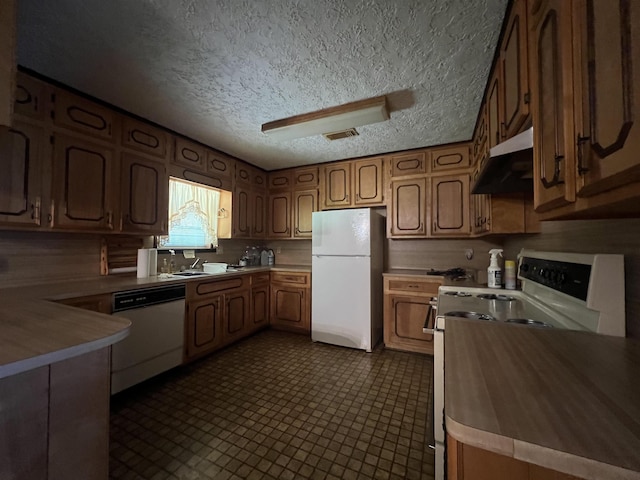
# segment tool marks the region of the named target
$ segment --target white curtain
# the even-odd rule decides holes
[[[217,246],[217,225],[220,195],[217,190],[190,182],[171,177],[169,185],[169,236],[159,237],[159,246],[192,247],[204,247]],[[202,231],[202,245],[185,245],[176,243],[184,243],[184,237],[179,238],[172,238],[172,230],[182,230],[186,228],[195,231]]]

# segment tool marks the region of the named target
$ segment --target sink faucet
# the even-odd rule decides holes
[[[195,269],[197,265],[200,261],[200,258],[196,258],[195,262],[190,266],[191,269]]]

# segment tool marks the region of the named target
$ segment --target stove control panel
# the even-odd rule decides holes
[[[521,259],[519,274],[521,279],[530,280],[584,301],[587,297],[591,270],[591,265],[573,263],[526,257]]]

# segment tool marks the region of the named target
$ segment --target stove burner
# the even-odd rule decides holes
[[[449,292],[445,292],[445,295],[460,297],[470,297],[471,295],[472,294],[468,292],[456,291],[451,291]]]
[[[544,322],[530,319],[526,318],[514,318],[512,319],[507,319],[506,322],[509,323],[514,323],[519,324],[536,327],[547,328],[553,328],[553,326]]]
[[[507,301],[511,301],[515,300],[515,298],[511,296],[500,294],[478,294],[477,297],[482,299],[491,300]]]
[[[452,312],[447,312],[443,315],[447,316],[463,318],[478,320],[494,321],[496,320],[493,316],[486,314],[482,314],[477,312],[457,311],[450,311]]]

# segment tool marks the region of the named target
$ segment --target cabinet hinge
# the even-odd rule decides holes
[[[523,99],[525,104],[529,104],[530,102],[530,92],[526,92],[523,97]]]

